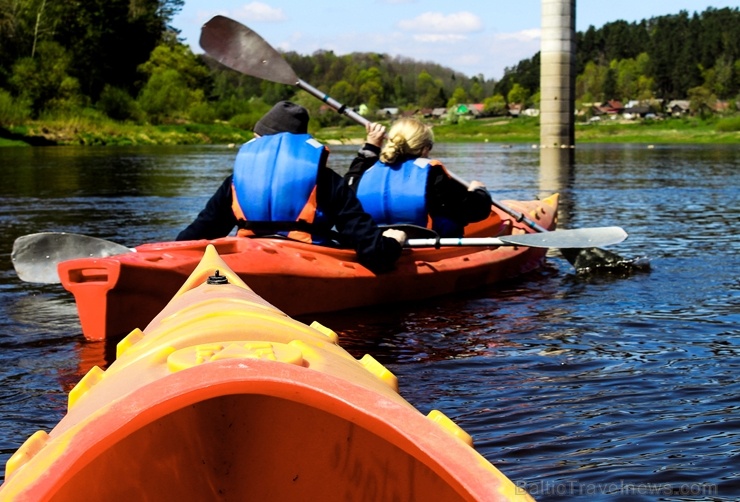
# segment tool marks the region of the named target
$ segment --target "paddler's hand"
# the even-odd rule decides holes
[[[382,145],[383,140],[385,136],[386,129],[384,125],[377,123],[371,122],[366,124],[366,128],[367,134],[366,143],[373,145],[380,148]]]
[[[406,233],[403,231],[395,229],[386,229],[382,235],[386,237],[391,238],[397,241],[402,246],[405,244],[407,237]]]
[[[474,181],[471,181],[468,187],[468,191],[473,191],[479,188],[481,188],[486,189],[485,185],[481,182],[476,180],[472,180]]]

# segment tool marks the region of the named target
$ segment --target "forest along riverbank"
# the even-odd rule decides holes
[[[241,144],[252,138],[251,131],[225,124],[189,124],[156,126],[123,124],[112,121],[90,122],[76,121],[34,122],[12,131],[0,128],[0,146],[103,145],[131,146],[136,145],[188,145],[211,144]],[[596,122],[576,123],[576,142],[581,143],[716,144],[740,142],[740,115],[703,119],[691,117],[628,121],[607,119]],[[539,144],[539,120],[531,117],[496,117],[472,120],[463,120],[451,125],[441,121],[428,121],[434,126],[435,138],[438,143],[478,142]],[[365,136],[364,128],[348,121],[347,125],[310,130],[318,139],[328,144],[360,144]]]

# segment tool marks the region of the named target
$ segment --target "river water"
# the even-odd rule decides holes
[[[608,248],[626,258],[647,257],[652,270],[626,275],[580,275],[564,259],[551,255],[543,269],[518,280],[463,295],[413,303],[310,316],[339,333],[341,345],[356,357],[370,353],[399,377],[401,394],[424,414],[438,408],[471,434],[479,452],[538,500],[737,500],[740,496],[740,266],[739,224],[740,146],[579,145],[570,169],[541,169],[539,151],[528,146],[482,143],[435,146],[434,153],[462,178],[483,180],[497,199],[528,199],[554,192],[561,193],[561,228],[619,225],[631,235],[624,243]],[[77,147],[0,149],[0,465],[36,430],[51,430],[66,412],[66,394],[91,366],[110,364],[114,350],[103,342],[86,342],[82,336],[73,299],[61,286],[23,283],[15,276],[9,256],[13,241],[21,235],[43,231],[64,231],[91,235],[129,245],[172,239],[195,215],[230,170],[236,151],[223,146],[194,147],[82,148]],[[330,164],[339,172],[347,168],[356,146],[333,146]]]

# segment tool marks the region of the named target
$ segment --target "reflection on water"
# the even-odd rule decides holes
[[[561,226],[569,228],[616,225],[626,228],[631,237],[611,249],[627,257],[648,256],[653,272],[621,277],[576,275],[568,263],[552,254],[545,268],[516,281],[454,297],[306,317],[303,321],[317,320],[338,332],[341,345],[357,357],[369,352],[398,375],[402,395],[424,413],[439,408],[473,436],[478,450],[514,481],[526,487],[540,500],[558,500],[577,494],[588,500],[734,500],[740,489],[737,461],[740,454],[740,383],[740,252],[737,235],[740,147],[734,146],[587,145],[576,148],[574,165],[568,175],[540,170],[540,151],[523,146],[479,145],[435,145],[435,153],[460,177],[484,181],[498,200],[535,198],[549,183],[558,183],[562,201]],[[92,366],[111,362],[115,348],[82,340],[72,298],[58,287],[23,284],[15,278],[8,256],[14,237],[43,230],[74,231],[130,244],[169,239],[193,218],[229,170],[235,151],[220,147],[181,147],[173,149],[76,149],[39,149],[11,154],[0,151],[7,169],[0,170],[0,311],[0,462],[4,462],[35,429],[50,430],[66,411],[66,391]],[[332,147],[332,166],[341,172],[353,155],[355,147]]]

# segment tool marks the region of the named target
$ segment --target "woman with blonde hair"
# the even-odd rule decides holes
[[[401,118],[393,123],[387,135],[386,142],[382,147],[386,129],[381,123],[370,123],[366,126],[367,140],[352,163],[345,177],[347,184],[355,190],[364,208],[378,224],[385,225],[407,223],[434,229],[441,237],[459,237],[464,235],[464,228],[467,224],[485,219],[491,213],[492,199],[485,186],[480,181],[472,181],[467,188],[451,177],[441,162],[428,158],[434,143],[434,135],[430,126],[414,118]]]

